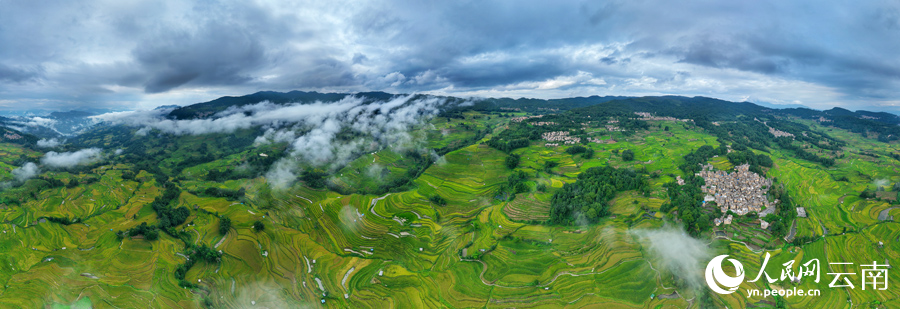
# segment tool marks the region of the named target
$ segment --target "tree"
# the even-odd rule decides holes
[[[436,204],[440,206],[445,206],[447,203],[446,199],[445,199],[439,195],[435,195],[429,198],[429,200]]]
[[[155,229],[151,229],[145,234],[144,235],[146,240],[151,241],[157,240],[159,237],[159,230],[154,228]]]
[[[252,228],[257,232],[263,231],[265,228],[264,224],[260,221],[257,221],[253,223]]]
[[[594,155],[594,150],[591,148],[586,148],[586,150],[583,154],[582,152],[582,157],[585,159],[591,159]]]
[[[511,154],[506,158],[505,163],[508,169],[514,169],[519,165],[520,161],[520,155],[515,154]]]
[[[863,199],[871,198],[875,197],[875,193],[870,191],[870,190],[867,189],[863,191],[859,194],[860,198],[865,198]]]
[[[314,188],[320,189],[325,187],[326,183],[325,182],[325,176],[327,176],[327,173],[323,171],[318,169],[308,170],[303,171],[301,178],[309,187]]]
[[[222,217],[220,220],[219,229],[219,233],[223,235],[225,235],[230,229],[232,224],[230,218],[226,217]]]
[[[634,160],[634,153],[632,150],[628,149],[625,149],[621,154],[623,160],[626,161],[630,161]]]
[[[544,163],[543,170],[544,172],[552,174],[552,169],[559,165],[559,163],[555,161],[545,161]]]

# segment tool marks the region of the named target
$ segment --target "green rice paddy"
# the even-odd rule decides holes
[[[203,178],[210,170],[237,166],[260,150],[237,153],[212,162],[186,167],[181,172],[183,192],[176,202],[191,209],[191,216],[175,230],[184,231],[194,244],[204,244],[224,253],[220,264],[197,262],[184,278],[200,288],[181,288],[172,273],[185,259],[182,241],[162,233],[156,242],[127,237],[118,241],[114,232],[158,220],[149,205],[163,191],[150,175],[142,173],[133,180],[122,180],[123,165],[105,165],[90,171],[101,179],[90,185],[45,190],[22,205],[0,207],[0,307],[204,307],[297,307],[318,306],[347,308],[510,307],[696,308],[698,292],[683,288],[631,231],[661,227],[669,218],[657,211],[667,198],[663,185],[674,180],[684,156],[702,145],[718,146],[716,137],[679,122],[654,122],[650,129],[629,136],[596,128],[588,132],[616,143],[586,145],[596,151],[591,160],[565,153],[567,146],[547,147],[540,141],[512,152],[522,156],[519,169],[528,173],[531,192],[518,194],[511,202],[500,201],[492,195],[511,173],[504,163],[506,154],[479,142],[448,153],[414,180],[413,189],[381,195],[341,194],[296,184],[285,190],[270,190],[262,178],[211,182]],[[776,277],[786,261],[804,262],[815,257],[827,268],[829,262],[900,262],[900,227],[893,221],[878,221],[878,214],[896,204],[896,199],[861,199],[858,193],[879,183],[898,183],[897,161],[886,155],[898,147],[808,122],[814,130],[825,132],[848,143],[845,156],[829,169],[775,150],[770,154],[776,165],[767,174],[785,185],[798,206],[806,207],[809,218],[797,218],[797,235],[813,238],[801,247],[792,246],[750,223],[719,228],[732,240],[704,236],[714,251],[741,260],[749,277],[757,275],[766,251],[773,255],[765,270]],[[651,193],[621,192],[611,203],[612,216],[594,225],[566,227],[538,224],[547,219],[552,192],[588,168],[606,165],[643,170],[658,176],[650,179]],[[404,173],[410,166],[401,152],[389,149],[363,155],[334,174],[337,183],[354,188],[368,188]],[[896,304],[900,292],[832,289],[824,268],[819,284],[804,280],[797,288],[822,290],[822,296],[786,298],[788,307],[843,307],[849,304]],[[437,118],[420,132],[435,149],[475,135],[475,131],[503,124],[507,118],[468,113],[466,120]],[[747,297],[744,289],[773,287],[764,282],[744,283],[736,294],[713,297],[717,304],[734,308],[769,305],[773,298]],[[244,202],[194,195],[190,191],[205,187],[244,188],[248,194]],[[0,146],[1,157],[40,155],[6,143]],[[44,175],[66,181],[87,176],[52,170]],[[66,225],[41,221],[42,217],[80,218],[77,223]],[[219,216],[229,217],[233,223],[227,235],[218,234]],[[0,178],[10,179],[10,160],[0,159]],[[710,162],[718,169],[727,170],[733,167],[725,158],[714,158]],[[636,153],[634,161],[624,162],[618,153],[628,148]],[[444,206],[435,205],[428,198],[438,194],[449,202]],[[877,159],[856,154],[855,149],[884,154]],[[545,161],[560,163],[549,172],[542,169]],[[259,233],[250,227],[258,220],[266,224]],[[678,291],[680,298],[650,297]],[[900,274],[891,272],[890,281],[900,283]],[[779,282],[781,288],[793,288],[789,282]],[[663,123],[672,129],[665,131],[655,125]],[[538,184],[546,185],[546,192],[536,191]],[[888,212],[900,216],[900,209]]]

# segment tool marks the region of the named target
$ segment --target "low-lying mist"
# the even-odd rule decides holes
[[[713,254],[712,250],[706,244],[699,240],[691,237],[681,228],[666,225],[658,229],[640,229],[631,231],[632,234],[638,236],[640,243],[648,248],[653,258],[652,261],[659,261],[657,267],[662,267],[684,281],[691,289],[696,290],[702,287],[704,281],[703,277],[703,271]]]
[[[159,110],[109,113],[92,117],[96,121],[111,124],[141,127],[137,134],[146,134],[152,130],[179,135],[189,134],[230,133],[236,130],[257,127],[264,128],[264,133],[257,137],[254,144],[258,146],[273,143],[289,143],[288,154],[272,164],[265,176],[272,187],[281,188],[289,186],[297,179],[303,168],[313,167],[333,171],[351,161],[362,154],[388,148],[398,152],[407,149],[423,150],[425,137],[410,134],[411,129],[438,115],[441,110],[455,106],[468,104],[427,95],[406,95],[383,101],[372,102],[357,96],[348,96],[336,102],[325,102],[281,104],[266,102],[229,108],[204,119],[177,120],[165,117],[170,110]]]

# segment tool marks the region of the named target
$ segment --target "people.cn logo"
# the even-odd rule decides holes
[[[705,276],[708,286],[715,292],[721,294],[730,294],[736,291],[744,279],[744,272],[742,264],[738,261],[734,259],[728,259],[734,266],[736,270],[736,276],[734,277],[727,275],[722,268],[722,262],[729,255],[721,255],[712,259],[706,267]]]

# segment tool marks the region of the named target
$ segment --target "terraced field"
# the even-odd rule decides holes
[[[701,275],[703,264],[687,276],[667,266],[668,260],[657,255],[640,231],[661,229],[679,221],[658,210],[669,200],[664,185],[674,181],[684,157],[701,146],[719,146],[716,136],[678,121],[651,121],[650,129],[631,134],[589,128],[590,134],[617,142],[584,144],[595,152],[591,159],[565,152],[570,146],[546,146],[542,140],[510,152],[522,156],[517,170],[528,174],[527,191],[507,202],[495,197],[513,171],[504,164],[508,154],[485,144],[509,118],[468,112],[463,119],[437,118],[418,131],[431,148],[452,147],[412,181],[411,189],[380,194],[343,194],[298,183],[285,189],[271,189],[263,177],[211,181],[207,175],[241,166],[261,153],[276,153],[279,147],[239,151],[208,162],[180,168],[176,178],[182,191],[173,203],[190,209],[188,220],[174,228],[179,238],[163,233],[154,242],[138,237],[117,238],[115,232],[160,220],[151,205],[165,190],[147,170],[123,180],[125,171],[136,167],[121,163],[99,164],[87,172],[49,171],[42,175],[66,182],[94,175],[99,181],[85,185],[44,189],[22,204],[0,206],[0,284],[0,307],[90,306],[99,307],[301,307],[312,306],[365,308],[404,307],[565,307],[675,308],[698,307],[701,298],[711,297],[714,304],[727,307],[774,306],[774,298],[748,297],[745,289],[792,288],[791,283],[744,282],[734,295],[711,295],[685,278]],[[813,130],[825,132],[848,143],[844,156],[830,169],[774,149],[770,154],[776,165],[766,172],[787,187],[796,204],[806,207],[809,218],[797,218],[797,236],[810,239],[801,246],[789,245],[749,222],[721,228],[728,236],[702,235],[700,241],[714,254],[728,254],[742,262],[749,277],[756,277],[766,253],[772,255],[764,271],[776,277],[789,259],[796,265],[814,258],[821,262],[824,278],[818,284],[805,279],[797,288],[822,290],[821,297],[783,299],[790,307],[842,307],[848,304],[897,304],[898,292],[829,289],[829,262],[848,261],[859,263],[900,261],[900,227],[891,220],[878,220],[879,214],[900,215],[895,199],[859,197],[861,191],[900,181],[896,160],[886,155],[874,158],[853,152],[859,150],[888,154],[897,147],[806,121]],[[648,195],[630,190],[618,193],[608,206],[612,215],[595,224],[564,226],[547,224],[553,192],[596,165],[643,170],[650,174]],[[414,165],[401,150],[385,149],[362,155],[331,175],[331,182],[345,189],[371,193],[379,184],[404,175]],[[189,258],[184,243],[207,246],[223,254],[219,263],[199,261],[184,274],[187,288],[172,275]],[[0,146],[0,178],[11,179],[11,156],[40,157],[40,153],[7,144]],[[244,191],[242,198],[213,197],[203,193],[206,188]],[[734,166],[722,156],[709,160],[717,169],[728,170]],[[454,145],[455,141],[474,138],[491,128],[498,128],[468,145]],[[217,230],[224,217],[233,223],[224,235]],[[69,224],[46,221],[47,217],[77,219]],[[636,153],[633,161],[622,160],[624,149]],[[435,195],[447,200],[445,206],[433,202]],[[178,166],[180,161],[172,158],[165,166]],[[198,137],[190,143],[215,142]],[[899,274],[892,272],[889,280],[897,282]],[[257,221],[263,224],[263,230],[252,228]],[[548,160],[558,164],[545,170]],[[189,152],[190,146],[174,152]]]

